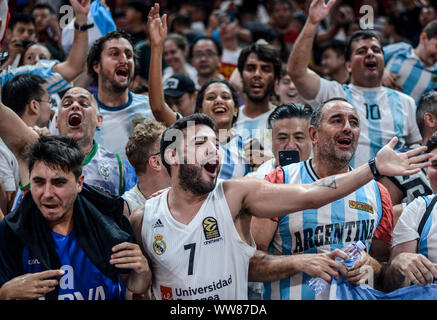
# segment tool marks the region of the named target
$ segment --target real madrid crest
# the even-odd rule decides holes
[[[159,234],[158,234],[154,236],[155,241],[153,243],[153,248],[154,252],[158,255],[162,255],[165,252],[166,248],[166,244],[163,239],[163,236]]]

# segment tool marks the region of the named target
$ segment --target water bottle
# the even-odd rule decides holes
[[[361,258],[361,251],[365,249],[365,245],[360,241],[356,243],[350,243],[343,251],[348,255],[348,259],[344,260],[340,258],[336,258],[336,260],[341,262],[345,265],[347,269],[351,269],[354,265],[355,261]],[[308,284],[312,289],[315,293],[317,295],[321,294],[329,285],[328,282],[321,278],[311,278],[308,282]]]

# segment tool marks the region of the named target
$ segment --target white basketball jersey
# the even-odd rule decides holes
[[[153,293],[157,299],[168,300],[178,299],[229,300],[247,300],[248,274],[249,260],[256,250],[255,245],[250,246],[241,239],[237,231],[223,191],[222,181],[219,181],[216,187],[209,195],[192,221],[187,226],[175,220],[169,210],[167,202],[168,191],[146,202],[142,228],[142,241],[147,254],[150,258],[153,277]]]

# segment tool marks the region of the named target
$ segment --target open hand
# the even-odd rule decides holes
[[[398,153],[393,150],[399,140],[396,136],[378,152],[375,161],[376,167],[381,175],[390,176],[401,176],[411,175],[419,172],[421,168],[427,167],[432,164],[428,161],[433,155],[429,153],[421,155],[419,154],[427,150],[426,146],[423,146],[404,153]]]
[[[150,9],[148,17],[147,26],[149,34],[150,42],[151,46],[163,46],[164,43],[167,36],[167,16],[165,13],[161,18],[159,12],[159,4],[155,3],[153,7]]]

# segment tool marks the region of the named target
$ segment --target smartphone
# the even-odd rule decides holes
[[[299,162],[300,160],[299,151],[297,150],[280,150],[279,153],[279,162],[280,166],[285,166],[290,164]]]

